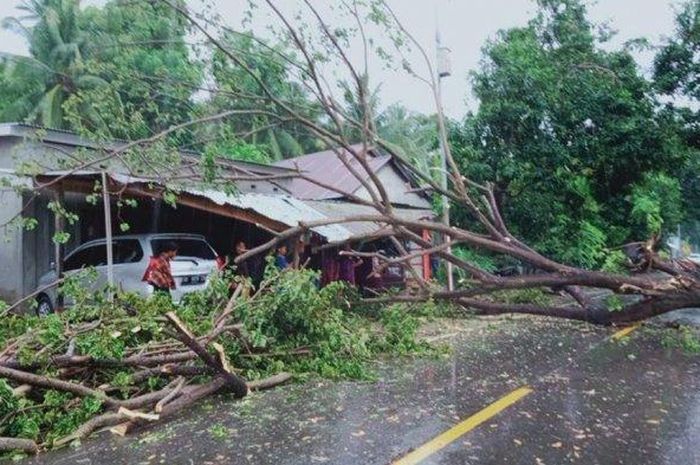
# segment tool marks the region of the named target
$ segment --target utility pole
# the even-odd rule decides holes
[[[436,23],[436,28],[437,94],[438,118],[444,118],[444,114],[442,104],[442,79],[451,75],[450,49],[441,45],[439,27]],[[445,140],[438,126],[440,152],[441,156],[441,186],[444,190],[448,189],[447,149]],[[446,226],[450,227],[449,199],[446,195],[442,195],[442,221]],[[453,268],[452,262],[447,261],[446,265],[447,283],[447,290],[450,291],[454,290]],[[452,239],[446,234],[444,237],[448,244]],[[447,253],[451,253],[451,247],[447,247]],[[439,127],[442,122],[438,122]]]

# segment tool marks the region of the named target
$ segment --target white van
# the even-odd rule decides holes
[[[114,285],[119,289],[126,292],[134,292],[143,296],[147,296],[153,293],[153,287],[141,280],[151,257],[156,255],[167,242],[175,242],[179,247],[177,257],[171,261],[171,269],[177,288],[171,291],[172,300],[177,303],[185,294],[205,288],[208,284],[210,275],[222,265],[222,261],[203,236],[190,234],[158,234],[116,236],[112,240]],[[107,284],[107,255],[105,239],[98,239],[82,244],[65,256],[62,266],[63,273],[69,274],[85,268],[93,268],[97,273],[97,279],[85,284],[96,291],[104,289]],[[56,309],[58,293],[55,286],[38,294],[36,312],[40,317],[51,313]],[[57,281],[58,277],[54,269],[41,277],[39,281],[39,290],[49,286]]]

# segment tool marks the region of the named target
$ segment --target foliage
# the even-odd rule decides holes
[[[205,153],[233,160],[238,160],[259,163],[269,163],[272,161],[270,157],[261,146],[246,142],[234,136],[230,128],[224,127],[219,129],[219,136],[212,142],[208,143],[205,147]]]
[[[676,18],[676,32],[659,52],[655,58],[654,65],[655,84],[660,91],[669,95],[680,94],[696,100],[700,98],[700,64],[697,59],[697,53],[700,49],[700,0],[688,0],[681,7]]]
[[[460,259],[471,263],[488,272],[494,272],[499,268],[499,264],[495,256],[467,247],[461,246],[456,246],[452,248],[453,254]],[[457,280],[457,282],[464,283],[468,282],[469,274],[460,268],[456,267],[452,269],[454,276]],[[438,279],[444,282],[445,269],[440,269],[438,273]]]
[[[109,82],[109,91],[114,95],[114,99],[105,99],[105,92],[83,92],[74,100],[89,102],[94,106],[100,120],[108,123],[108,135],[112,137],[135,138],[146,137],[169,126],[189,120],[196,112],[191,97],[203,79],[202,63],[197,59],[186,40],[189,29],[188,23],[168,5],[158,2],[134,2],[122,0],[112,0],[101,8],[86,8],[80,16],[79,27],[91,38],[86,50],[86,65],[103,79]],[[77,111],[71,124],[73,128],[93,131],[104,128],[91,121],[86,122]],[[187,138],[179,143],[188,142]]]
[[[607,253],[601,267],[602,271],[614,273],[623,274],[627,271],[627,265],[629,261],[624,253],[620,250],[612,250]]]
[[[376,344],[380,349],[401,354],[419,353],[428,349],[427,343],[417,340],[417,333],[420,326],[420,320],[418,319],[416,309],[404,304],[393,304],[382,310],[379,321],[382,323],[384,330],[383,337],[378,340]],[[428,310],[429,315],[432,310]]]
[[[683,193],[683,208],[685,212],[684,236],[696,244],[700,244],[700,228],[697,221],[700,216],[700,179],[697,175],[700,165],[700,113],[697,105],[700,98],[700,86],[698,53],[700,49],[700,0],[688,0],[679,8],[676,20],[676,31],[659,50],[654,60],[654,84],[657,91],[667,99],[662,114],[677,125],[677,131],[683,141],[690,163],[686,171],[678,176]]]
[[[661,173],[647,173],[640,183],[633,188],[631,198],[632,209],[631,217],[638,227],[647,237],[661,235],[663,225],[678,225],[682,218],[681,188],[677,179],[673,179]]]
[[[696,354],[700,353],[700,338],[697,333],[697,330],[689,326],[681,326],[677,329],[666,329],[663,333],[661,342],[664,347],[671,348],[678,348],[689,354]]]
[[[391,150],[399,154],[416,168],[424,173],[439,179],[441,166],[438,148],[437,123],[434,117],[410,111],[401,105],[394,103],[377,115],[377,132],[381,141],[389,146]]]
[[[624,303],[622,299],[619,295],[615,294],[611,294],[605,298],[605,304],[607,309],[612,312],[621,311],[624,307]]]
[[[173,124],[188,120],[194,110],[190,97],[202,78],[201,68],[191,58],[185,39],[187,28],[182,18],[166,5],[149,2],[110,1],[104,7],[81,9],[78,0],[26,0],[20,8],[27,15],[19,19],[6,17],[4,24],[22,34],[29,44],[30,57],[13,56],[4,62],[3,79],[5,84],[0,92],[0,118],[5,121],[25,120],[53,128],[70,129],[97,137],[143,137]]]
[[[79,2],[75,0],[27,0],[18,7],[24,16],[20,18],[6,18],[3,22],[4,26],[12,29],[23,35],[29,45],[30,57],[11,57],[5,64],[4,84],[0,93],[0,98],[3,102],[2,119],[7,120],[28,120],[48,127],[67,128],[63,106],[70,97],[83,90],[105,87],[107,83],[97,75],[90,73],[85,64],[84,54],[87,43],[86,37],[79,27]],[[90,106],[81,106],[81,110],[90,115]],[[36,21],[32,26],[28,26],[28,21]]]
[[[474,92],[480,103],[478,112],[452,128],[450,137],[464,175],[480,182],[492,181],[506,220],[515,234],[537,249],[562,261],[589,268],[601,266],[606,249],[633,240],[642,240],[648,231],[632,213],[634,200],[654,195],[648,181],[669,179],[683,172],[690,157],[678,135],[678,128],[673,119],[656,112],[657,104],[651,84],[641,76],[632,57],[625,49],[608,51],[609,33],[590,22],[583,2],[576,0],[556,1],[540,0],[537,15],[525,26],[501,31],[483,49],[484,58],[480,69],[472,75]],[[463,225],[471,221],[467,212],[456,210],[454,217]],[[673,214],[663,226],[667,232],[677,224],[680,215]],[[677,211],[680,200],[668,195],[664,204]]]
[[[269,45],[249,34],[230,32],[224,39],[225,52],[217,48],[213,52],[211,66],[217,92],[206,104],[210,112],[225,110],[239,110],[247,112],[240,117],[230,118],[221,123],[230,135],[261,148],[272,161],[293,157],[321,148],[316,138],[298,121],[288,115],[277,113],[266,92],[270,92],[306,117],[313,121],[318,120],[319,110],[311,101],[304,86],[295,81],[282,54],[288,51],[283,44]],[[221,131],[218,126],[203,129],[200,138],[206,139],[210,133]],[[255,79],[247,70],[253,70]]]
[[[423,353],[429,348],[416,340],[419,321],[408,306],[395,306],[380,312],[377,321],[353,311],[357,292],[337,282],[319,290],[317,272],[307,270],[279,272],[274,266],[268,268],[262,289],[256,297],[239,300],[235,308],[236,320],[244,326],[243,339],[227,332],[218,337],[230,361],[248,379],[255,379],[284,370],[294,372],[299,378],[314,375],[331,378],[371,378],[371,361],[382,353],[400,354]],[[228,302],[229,278],[213,277],[210,286],[204,291],[188,294],[179,305],[173,305],[166,296],[159,295],[146,299],[132,294],[120,294],[114,303],[109,303],[101,293],[93,293],[80,286],[81,279],[69,279],[61,290],[75,305],[68,310],[42,319],[27,315],[7,315],[0,321],[0,344],[4,347],[14,340],[19,363],[38,365],[37,374],[56,374],[50,362],[50,356],[65,354],[70,344],[77,355],[119,360],[172,339],[164,313],[172,310],[196,336],[212,331],[214,318]],[[0,434],[48,442],[67,435],[103,408],[99,401],[48,390],[35,390],[30,397],[15,396],[6,381],[0,379],[0,416],[7,419],[0,423]],[[167,380],[155,377],[135,383],[132,369],[127,367],[91,368],[86,374],[92,384],[114,386],[114,396],[127,396],[135,391],[146,392],[162,388]],[[212,435],[217,438],[222,432],[212,427]]]

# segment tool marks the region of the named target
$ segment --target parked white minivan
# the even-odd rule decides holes
[[[222,261],[203,236],[191,234],[156,234],[115,236],[112,241],[114,283],[117,288],[125,292],[132,292],[145,296],[153,294],[153,287],[141,280],[151,257],[156,255],[167,242],[175,242],[178,246],[178,255],[171,263],[171,269],[177,288],[170,292],[174,302],[179,302],[185,294],[204,289],[208,284],[210,275],[222,265]],[[65,256],[62,268],[64,274],[69,274],[85,268],[93,268],[97,273],[97,278],[85,283],[89,288],[98,291],[104,289],[108,283],[106,239],[98,239],[84,243]],[[36,298],[36,311],[39,316],[44,316],[53,312],[57,307],[58,289],[54,286],[39,293]],[[40,277],[39,289],[45,288],[58,280],[55,269]]]

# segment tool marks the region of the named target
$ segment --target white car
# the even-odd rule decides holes
[[[175,242],[179,248],[177,257],[171,261],[171,269],[177,287],[170,292],[174,302],[179,302],[184,295],[191,292],[204,289],[208,284],[210,275],[221,266],[223,262],[202,235],[188,234],[158,234],[115,236],[112,241],[114,284],[119,289],[126,292],[134,292],[143,296],[147,296],[153,294],[153,287],[141,280],[151,257],[156,255],[167,242]],[[80,245],[64,258],[62,269],[66,275],[85,268],[93,268],[97,273],[97,278],[85,284],[91,289],[98,291],[105,288],[108,283],[106,239],[97,239]],[[44,316],[53,312],[57,307],[58,289],[54,286],[39,293],[36,298],[37,305],[36,311],[39,316]],[[45,288],[56,282],[58,278],[56,271],[52,270],[41,277],[39,281],[39,289]]]

